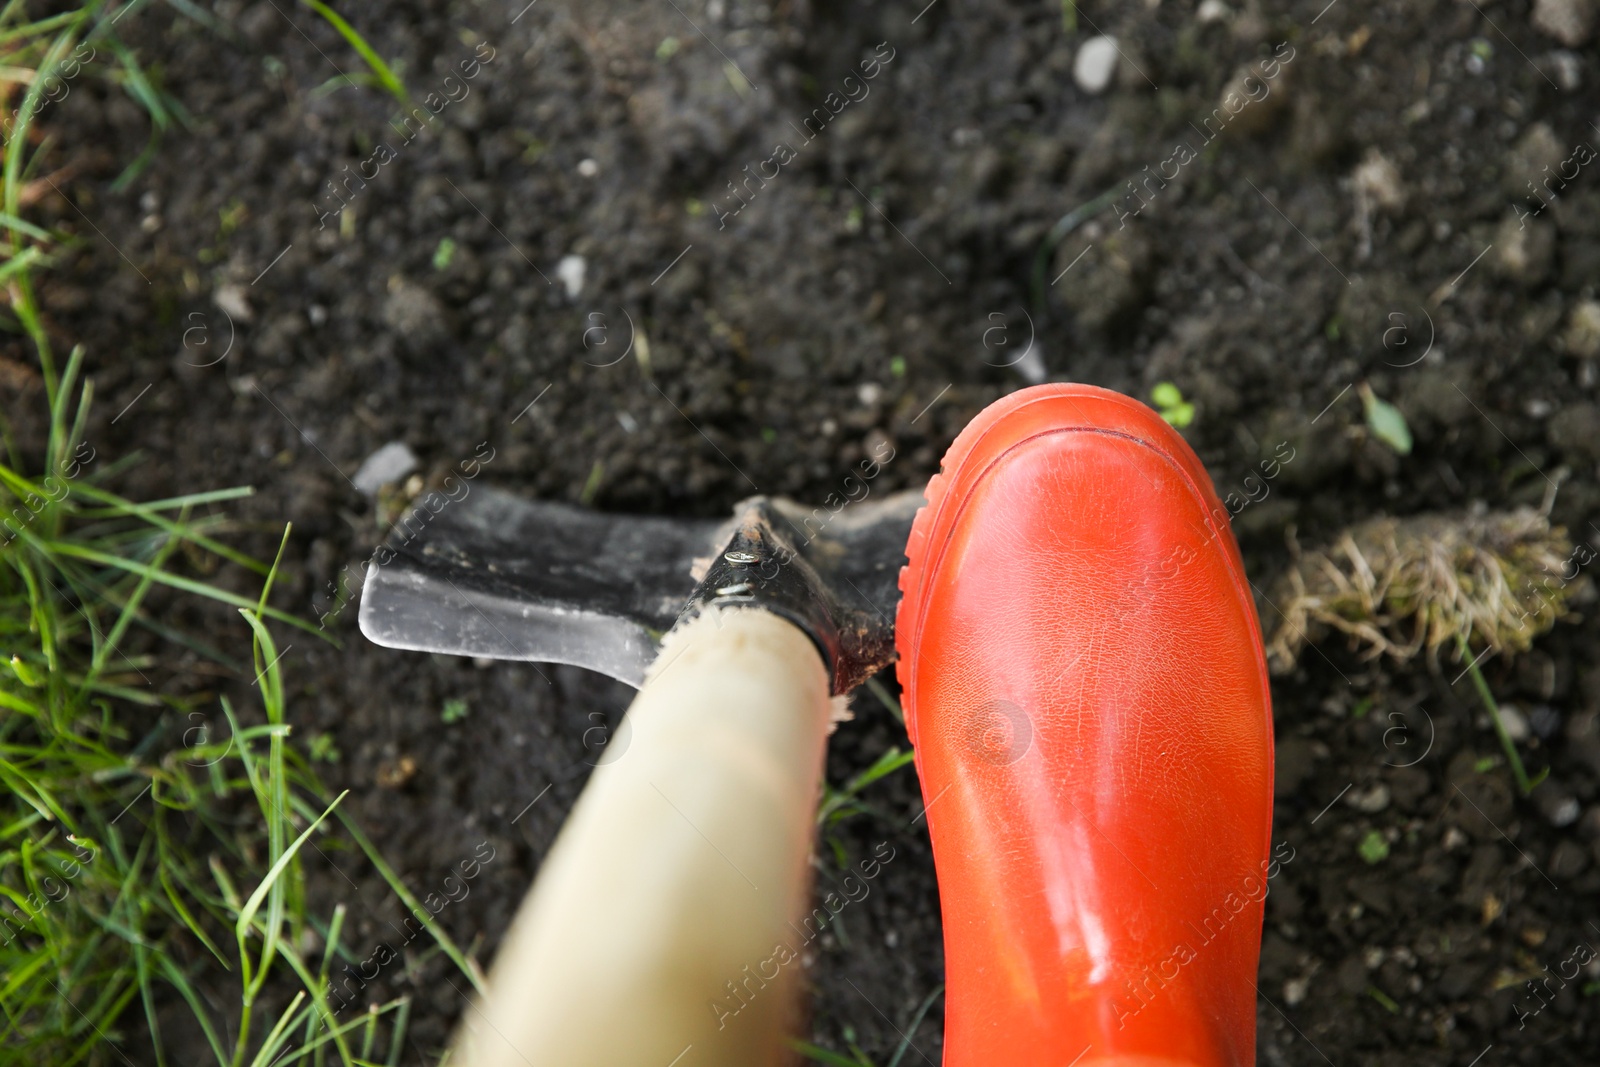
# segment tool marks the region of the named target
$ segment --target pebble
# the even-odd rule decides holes
[[[213,299],[216,305],[234,320],[249,323],[254,317],[243,286],[230,283],[218,287],[214,294]]]
[[[599,165],[593,158],[585,158],[577,164],[577,171],[580,176],[587,178],[594,178],[599,172]]]
[[[1517,706],[1507,703],[1502,703],[1499,707],[1501,721],[1508,736],[1514,741],[1519,742],[1525,741],[1531,736],[1531,730],[1526,718]]]
[[[1572,311],[1563,338],[1568,353],[1581,358],[1592,358],[1600,354],[1600,302],[1589,300],[1579,303]]]
[[[1537,219],[1520,219],[1513,214],[1499,226],[1493,262],[1498,273],[1509,280],[1527,286],[1537,285],[1547,277],[1554,263],[1557,237],[1554,225]]]
[[[1582,62],[1579,56],[1573,52],[1563,49],[1551,51],[1545,58],[1543,65],[1548,67],[1559,87],[1565,92],[1574,92],[1582,86]]]
[[[1376,814],[1388,808],[1391,802],[1391,791],[1384,783],[1378,783],[1365,790],[1352,790],[1347,803],[1366,814]]]
[[[1117,43],[1113,37],[1101,35],[1089,39],[1081,45],[1074,60],[1073,75],[1075,82],[1082,90],[1093,95],[1101,94],[1109,85],[1115,72],[1118,59]]]
[[[1558,733],[1561,725],[1561,717],[1559,712],[1549,705],[1539,704],[1530,708],[1528,717],[1531,728],[1536,735],[1543,740],[1550,740]]]
[[[1569,826],[1576,821],[1581,810],[1579,801],[1574,798],[1568,797],[1553,805],[1549,815],[1550,822],[1557,827]]]
[[[352,482],[361,493],[374,498],[382,486],[400,481],[417,468],[419,460],[409,447],[402,441],[392,441],[384,445],[367,457],[353,477]]]
[[[569,299],[576,299],[580,294],[584,286],[586,267],[586,259],[582,256],[568,254],[559,261],[557,267],[557,275],[564,286]]]
[[[1296,978],[1284,982],[1283,997],[1287,1005],[1293,1007],[1304,1001],[1308,992],[1309,980],[1305,978]]]
[[[1405,206],[1406,193],[1399,170],[1394,163],[1375,148],[1369,148],[1362,161],[1354,171],[1353,179],[1358,192],[1374,205],[1388,211],[1397,211]]]
[[[1559,41],[1564,45],[1575,48],[1586,44],[1593,33],[1596,20],[1596,0],[1535,0],[1530,20],[1535,29]]]
[[[1202,25],[1229,20],[1233,12],[1223,0],[1203,0],[1196,11],[1196,18]]]

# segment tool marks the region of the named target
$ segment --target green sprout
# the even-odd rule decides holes
[[[1548,767],[1530,779],[1504,721],[1497,702],[1477,665],[1477,657],[1473,657],[1465,637],[1457,633],[1457,647],[1461,658],[1468,662],[1467,673],[1471,676],[1475,690],[1489,713],[1493,725],[1507,758],[1520,792],[1526,796],[1544,780],[1551,771]]]
[[[1392,998],[1373,985],[1368,985],[1366,992],[1370,997],[1392,1014],[1398,1014],[1401,1006]]]
[[[447,724],[453,724],[466,718],[469,710],[466,700],[459,698],[451,698],[444,703],[441,714],[442,721]]]
[[[1409,455],[1413,446],[1413,440],[1404,416],[1395,406],[1377,397],[1364,382],[1358,389],[1364,404],[1367,426],[1374,436],[1386,443],[1399,455]]]
[[[375,81],[404,107],[409,105],[408,93],[403,84],[393,71],[354,27],[322,0],[301,0],[332,26],[361,57],[369,68]]]
[[[1182,429],[1190,425],[1195,417],[1195,409],[1192,403],[1186,401],[1177,385],[1169,381],[1163,381],[1156,384],[1151,391],[1151,399],[1161,417],[1175,428]]]
[[[326,732],[317,734],[311,738],[308,747],[308,755],[314,761],[336,764],[342,759],[342,753],[339,749],[332,735]]]
[[[1358,853],[1364,861],[1371,865],[1376,865],[1388,857],[1390,850],[1389,846],[1383,834],[1375,829],[1367,832],[1358,845]]]
[[[440,239],[432,258],[433,268],[437,271],[444,271],[450,266],[457,250],[457,243],[447,236]]]

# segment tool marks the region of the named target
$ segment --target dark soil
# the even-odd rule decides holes
[[[376,512],[348,479],[379,445],[405,440],[432,472],[494,448],[485,478],[537,496],[654,513],[715,515],[756,490],[819,501],[886,438],[896,451],[874,491],[922,486],[957,431],[1039,357],[1050,379],[1088,381],[1138,395],[1171,378],[1198,408],[1187,434],[1226,495],[1287,441],[1296,457],[1234,521],[1253,580],[1264,590],[1287,561],[1289,536],[1312,545],[1373,514],[1538,504],[1560,478],[1552,519],[1600,542],[1595,345],[1569,324],[1600,278],[1600,167],[1587,164],[1537,217],[1530,187],[1599,137],[1596,45],[1566,50],[1531,26],[1529,3],[1247,4],[1210,22],[1175,0],[1081,7],[1071,33],[1056,3],[762,4],[533,4],[352,1],[338,5],[421,98],[476,54],[470,92],[407,143],[391,97],[329,80],[365,72],[357,55],[308,9],[277,0],[218,0],[237,44],[153,6],[122,23],[145,64],[194,117],[124,192],[110,182],[146,145],[147,118],[119,92],[88,78],[55,108],[57,185],[35,211],[85,239],[42,289],[55,335],[87,346],[98,399],[90,438],[105,457],[145,456],[115,483],[136,498],[247,483],[251,548],[268,556],[285,521],[294,523],[277,602],[312,617],[332,608],[328,588],[382,537]],[[1265,1064],[1593,1064],[1600,1056],[1599,963],[1540,1001],[1524,985],[1600,942],[1600,630],[1564,623],[1518,661],[1487,660],[1489,685],[1537,728],[1523,752],[1552,775],[1529,799],[1517,799],[1496,740],[1458,665],[1373,664],[1332,640],[1275,687],[1279,756],[1275,838],[1295,849],[1269,896],[1259,999],[1259,1056]],[[286,634],[292,718],[302,739],[328,734],[341,757],[318,766],[413,889],[428,894],[485,839],[495,855],[441,921],[486,963],[586,776],[592,711],[615,723],[631,691],[583,671],[397,653],[368,645],[347,608],[329,618],[342,647]],[[875,807],[840,831],[852,861],[889,839],[898,856],[805,961],[812,1041],[842,1051],[850,1038],[882,1065],[943,974],[936,884],[912,771],[871,787]],[[462,978],[418,940],[370,991],[415,996],[408,1063],[432,1062],[464,1007]],[[359,853],[310,859],[314,913],[346,903],[354,953],[394,940],[400,908]],[[842,782],[905,736],[881,705],[864,693],[831,745],[829,780]],[[1094,28],[1118,36],[1125,59],[1109,91],[1093,97],[1073,84],[1073,58]],[[1404,411],[1417,446],[1402,458],[1365,430],[1359,382]],[[1113,187],[1125,195],[1060,242],[1033,292],[1035,256],[1056,219]],[[1234,115],[1215,111],[1236,71],[1278,57],[1267,95]],[[877,75],[808,143],[800,123],[873,59]],[[173,598],[170,612],[227,648],[247,647],[226,618]],[[935,1004],[904,1063],[940,1060],[942,1004]],[[557,264],[584,257],[582,293],[570,299]],[[1369,864],[1357,845],[1376,829],[1390,852]],[[122,1046],[146,1060],[136,1019]],[[465,701],[465,719],[441,722],[448,700]],[[838,870],[823,849],[818,888]]]

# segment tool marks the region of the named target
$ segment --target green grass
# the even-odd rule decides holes
[[[161,1025],[186,1004],[186,1064],[197,1040],[223,1065],[398,1061],[409,1016],[407,998],[337,1016],[328,998],[335,967],[358,960],[342,943],[344,905],[325,918],[307,913],[305,854],[365,855],[409,910],[421,906],[317,777],[292,739],[276,631],[317,628],[268,604],[278,565],[263,565],[224,540],[239,529],[221,509],[250,489],[211,490],[140,503],[114,491],[120,474],[139,457],[114,458],[88,437],[93,393],[79,348],[60,364],[42,324],[34,277],[66,239],[22,218],[23,190],[47,151],[33,126],[47,86],[60,86],[62,62],[95,52],[75,77],[103,77],[122,86],[152,117],[151,155],[161,131],[184,116],[112,31],[104,2],[30,22],[16,0],[0,7],[0,65],[36,71],[4,133],[0,265],[11,310],[0,327],[20,336],[37,358],[48,418],[42,454],[24,455],[8,422],[0,425],[0,774],[0,1004],[6,1031],[0,1063],[113,1064],[150,1047],[158,1064],[176,1063]],[[165,621],[185,596],[236,609],[251,644],[247,663]],[[193,670],[203,659],[254,678],[252,708],[203,695],[209,673]],[[476,984],[476,970],[436,924],[426,922],[440,949]],[[231,591],[247,579],[260,585],[253,596]]]
[[[404,107],[410,106],[409,96],[401,80],[355,28],[322,0],[301,0],[309,7],[330,24],[351,46],[368,66],[377,85],[392,96]]]
[[[841,1054],[802,1040],[792,1040],[789,1046],[810,1061],[836,1067],[877,1067],[870,1057],[857,1045],[853,1027],[845,1026],[844,1036],[851,1055],[847,1057]],[[885,1067],[900,1067],[908,1051],[912,1049],[915,1036],[935,1001],[943,994],[945,987],[941,984],[922,1002]]]

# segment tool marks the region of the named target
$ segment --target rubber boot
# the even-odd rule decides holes
[[[1227,516],[1201,463],[1180,436],[1147,406],[1101,388],[1055,384],[1014,392],[982,412],[954,443],[929,487],[908,545],[897,628],[906,725],[915,749],[940,890],[947,972],[944,1063],[948,1066],[1253,1065],[1257,969],[1264,899],[1277,862],[1270,853],[1273,733],[1267,676],[1253,601]]]

